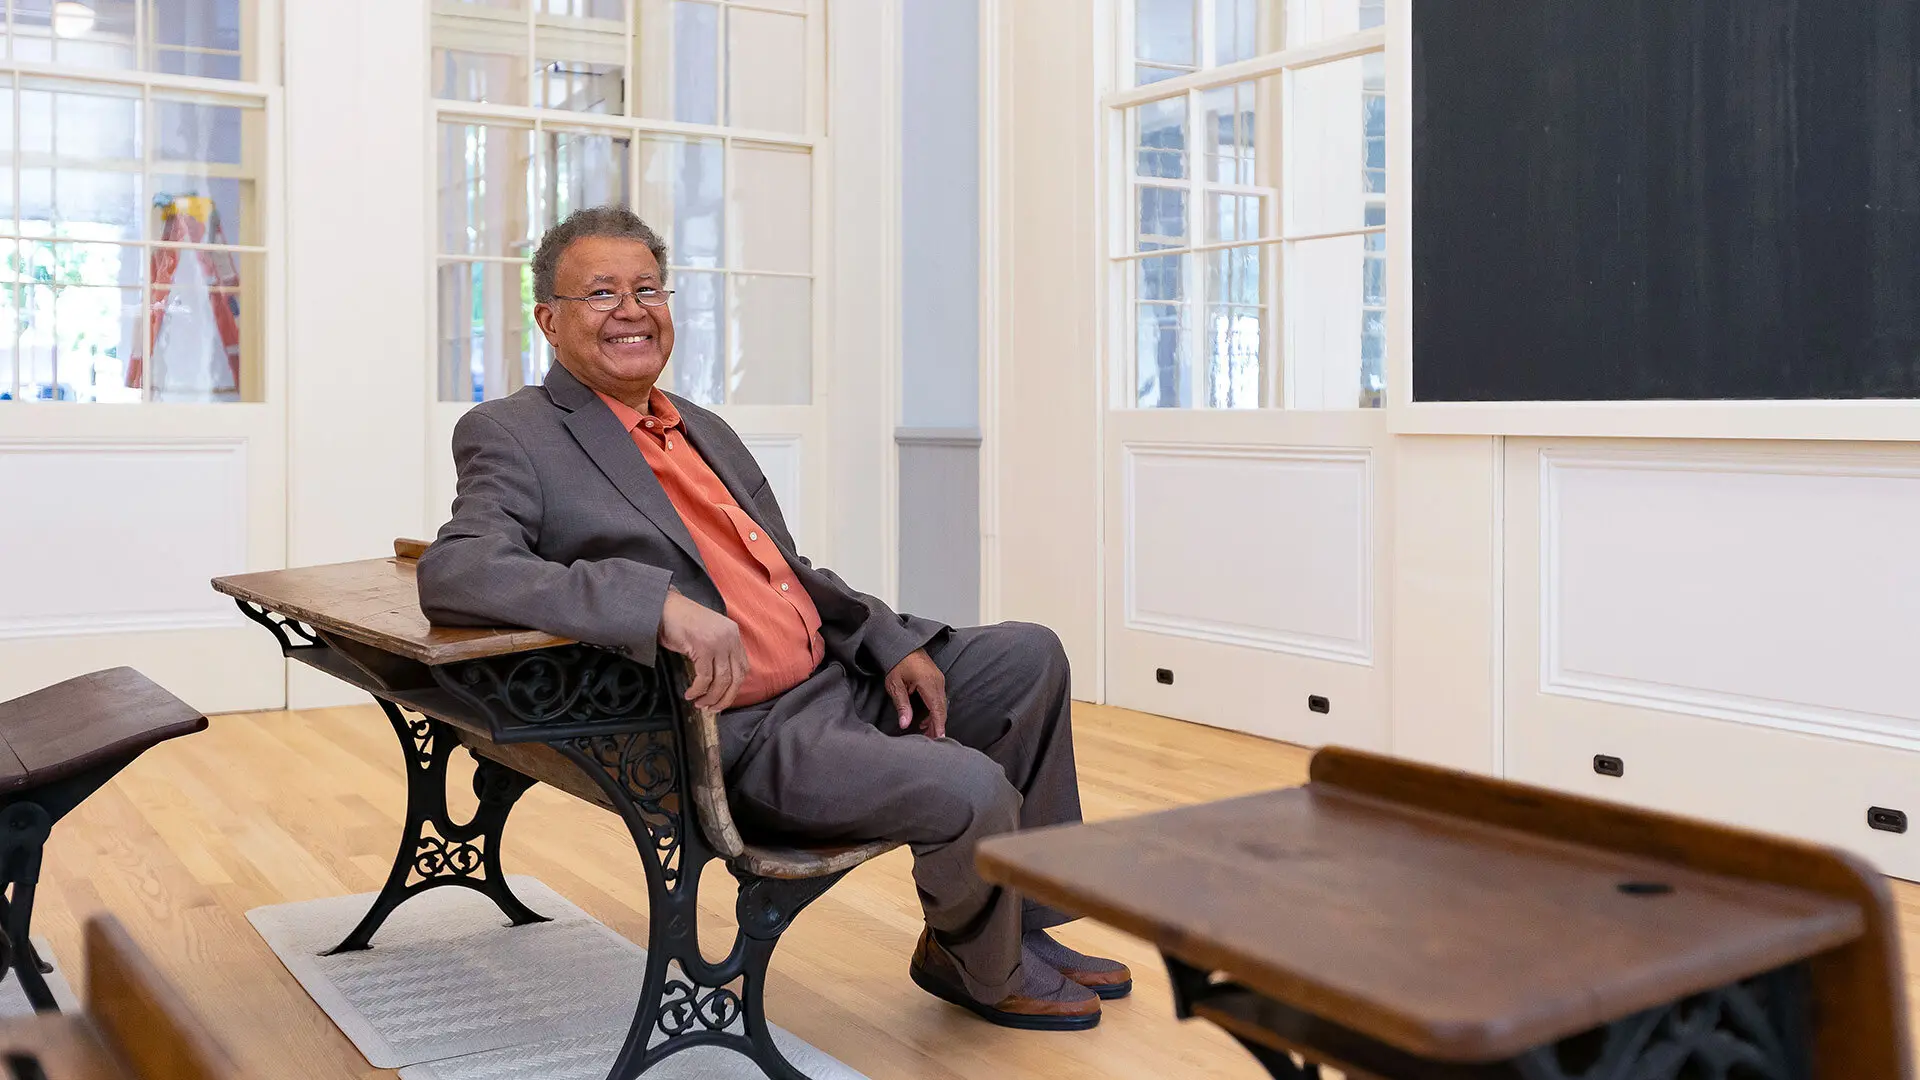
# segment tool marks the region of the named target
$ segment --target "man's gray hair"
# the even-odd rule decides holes
[[[667,275],[667,245],[657,232],[629,209],[617,206],[601,206],[576,211],[544,233],[532,260],[533,286],[535,301],[549,304],[555,297],[555,275],[562,253],[576,240],[589,237],[603,237],[638,240],[646,244],[659,264],[663,286]]]

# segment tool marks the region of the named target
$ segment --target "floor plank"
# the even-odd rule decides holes
[[[253,1075],[337,1080],[394,1076],[368,1066],[261,942],[243,916],[255,906],[375,890],[384,878],[403,815],[404,787],[390,728],[376,709],[369,707],[216,717],[207,732],[153,749],[56,828],[43,873],[36,922],[69,972],[79,971],[81,922],[96,910],[111,910],[170,975]],[[906,852],[895,852],[858,870],[799,918],[782,943],[768,987],[772,1019],[876,1079],[993,1080],[1009,1076],[1095,1075],[1120,1080],[1189,1076],[1254,1079],[1266,1073],[1209,1025],[1174,1021],[1165,972],[1150,948],[1095,924],[1075,924],[1062,931],[1071,945],[1128,961],[1138,976],[1133,998],[1108,1005],[1103,1024],[1093,1032],[1061,1035],[1012,1032],[990,1027],[918,991],[904,976],[919,925]],[[1078,705],[1074,717],[1085,812],[1094,820],[1299,784],[1305,780],[1306,752],[1251,737],[1105,707]],[[633,852],[616,817],[540,786],[517,808],[504,846],[508,872],[532,874],[632,940],[646,940],[645,887]],[[718,945],[731,931],[732,880],[715,864],[703,889],[702,936]],[[1910,973],[1920,958],[1920,888],[1896,882]],[[461,754],[455,789],[463,792],[469,765]]]

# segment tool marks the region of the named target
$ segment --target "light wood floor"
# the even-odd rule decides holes
[[[387,722],[371,707],[216,717],[209,731],[152,750],[56,828],[46,863],[35,925],[70,972],[80,968],[79,922],[96,910],[111,910],[174,979],[251,1072],[262,1079],[390,1077],[392,1072],[370,1068],[260,941],[243,916],[255,906],[376,890],[390,864],[405,803],[398,756]],[[768,1003],[772,1019],[877,1080],[1020,1077],[1262,1077],[1266,1074],[1217,1030],[1173,1020],[1165,974],[1150,948],[1094,924],[1073,924],[1061,936],[1078,948],[1124,959],[1138,976],[1133,998],[1109,1004],[1101,1027],[1086,1034],[1023,1034],[987,1026],[917,990],[904,971],[919,926],[906,853],[897,852],[859,869],[800,917],[776,953]],[[1259,739],[1110,708],[1080,705],[1074,711],[1085,812],[1095,820],[1298,784],[1305,779],[1306,752]],[[517,809],[505,843],[508,872],[533,874],[633,941],[645,942],[645,887],[633,852],[615,817],[540,786]],[[731,929],[732,880],[716,864],[702,889],[710,956]],[[1898,883],[1909,972],[1920,968],[1920,889]]]

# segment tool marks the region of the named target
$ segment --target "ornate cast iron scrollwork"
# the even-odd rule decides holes
[[[1792,966],[1632,1016],[1549,1047],[1539,1048],[1515,1060],[1516,1071],[1525,1080],[1662,1080],[1673,1077],[1697,1077],[1703,1080],[1803,1080],[1812,1074],[1804,969]]]
[[[1447,1075],[1505,1080],[1807,1080],[1812,1076],[1806,971],[1797,964],[1647,1011],[1486,1066],[1453,1066]],[[1177,1015],[1186,1020],[1205,1001],[1247,997],[1250,990],[1168,956]],[[1277,1078],[1319,1077],[1318,1067],[1246,1039],[1238,1039]],[[1390,1060],[1405,1060],[1401,1051],[1388,1051]]]
[[[250,619],[264,626],[275,636],[284,653],[290,654],[299,650],[326,647],[312,628],[303,623],[245,600],[236,600],[240,610]]]
[[[480,805],[470,821],[454,823],[445,798],[448,766],[459,741],[450,726],[429,717],[408,714],[391,702],[380,700],[404,752],[408,787],[407,815],[400,846],[385,885],[358,926],[333,951],[365,949],[386,918],[405,901],[428,889],[450,885],[469,887],[491,898],[515,925],[546,920],[529,909],[510,891],[500,867],[500,843],[512,806],[534,781],[490,760],[479,758],[472,784]]]
[[[471,877],[483,869],[484,853],[479,846],[467,841],[449,841],[437,836],[423,834],[417,842],[413,860],[413,871],[420,879],[430,879],[444,876]]]
[[[685,828],[680,783],[679,742],[677,732],[665,730],[624,735],[584,737],[568,740],[568,745],[607,773],[632,802],[643,820],[668,891],[676,890],[681,878],[680,853]]]
[[[664,688],[666,680],[617,652],[585,645],[574,645],[453,664],[446,679],[484,708],[515,723],[533,725],[658,718],[670,722],[674,716],[672,703]]]
[[[669,977],[662,992],[657,1025],[659,1032],[670,1038],[701,1028],[714,1032],[727,1032],[740,1022],[744,1014],[744,1006],[740,995],[728,985],[703,989],[679,977]]]

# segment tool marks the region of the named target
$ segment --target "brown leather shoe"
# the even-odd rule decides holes
[[[1029,955],[1035,956],[1072,981],[1092,991],[1105,1001],[1128,996],[1132,988],[1131,972],[1126,965],[1114,960],[1082,954],[1054,939],[1044,930],[1035,929],[1023,934],[1023,944]]]
[[[923,931],[910,964],[910,975],[916,985],[942,1000],[966,1009],[990,1023],[1011,1028],[1040,1031],[1073,1031],[1094,1028],[1100,1021],[1100,999],[1092,993],[1081,996],[1070,993],[1059,996],[1030,996],[1017,992],[990,1005],[976,1000],[966,989],[954,961],[931,937],[930,932]],[[1074,985],[1063,980],[1061,990]]]
[[[1106,970],[1096,971],[1067,968],[1058,969],[1063,976],[1077,984],[1090,990],[1104,1001],[1126,997],[1131,992],[1133,985],[1130,970],[1121,964],[1117,970]]]

